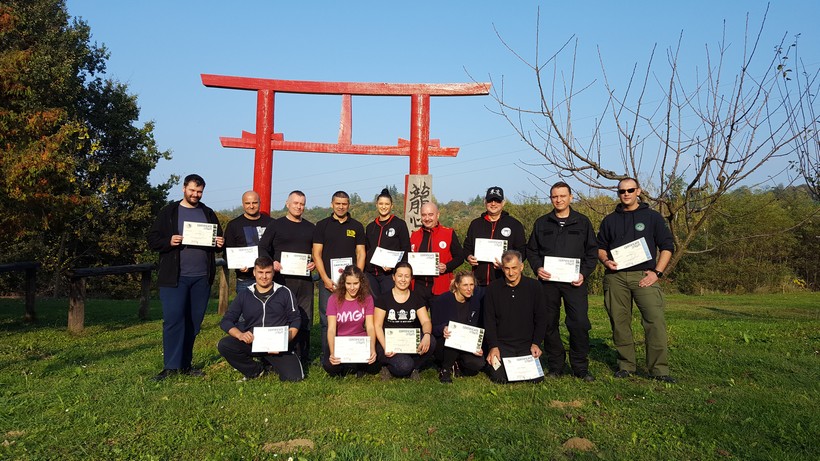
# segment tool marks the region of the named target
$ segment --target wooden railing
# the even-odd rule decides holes
[[[6,272],[21,271],[25,271],[25,315],[24,317],[26,321],[36,321],[35,307],[36,285],[36,271],[40,266],[40,262],[18,262],[16,263],[0,264],[0,273]]]

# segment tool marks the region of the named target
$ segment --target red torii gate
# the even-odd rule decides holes
[[[418,84],[348,82],[331,82],[280,80],[206,74],[201,74],[202,84],[208,87],[257,91],[257,105],[256,134],[243,131],[241,138],[219,137],[223,147],[255,149],[253,189],[260,194],[260,209],[265,212],[270,212],[273,157],[274,150],[307,152],[382,155],[401,155],[410,157],[409,175],[429,175],[428,156],[456,156],[459,149],[455,147],[440,147],[439,139],[430,139],[430,96],[464,96],[489,94],[490,83]],[[334,144],[298,141],[285,141],[283,134],[274,132],[274,97],[277,92],[286,93],[342,95],[342,104],[338,142]],[[363,96],[411,96],[410,140],[399,139],[396,146],[352,144],[352,95]],[[405,183],[405,200],[409,197],[407,177]]]

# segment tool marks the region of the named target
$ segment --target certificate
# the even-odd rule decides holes
[[[413,274],[416,276],[436,276],[440,275],[438,266],[439,262],[439,254],[434,252],[410,252],[408,255],[408,262],[413,269]]]
[[[336,336],[334,343],[334,356],[340,359],[342,363],[367,363],[370,358],[370,337],[366,336],[350,336],[342,337]]]
[[[183,239],[182,244],[186,245],[203,246],[208,246],[213,247],[216,245],[217,229],[217,224],[194,222],[184,221],[183,226]]]
[[[417,354],[421,336],[420,328],[385,328],[384,332],[385,336],[385,352],[390,352],[406,354]]]
[[[403,251],[388,250],[381,247],[376,247],[374,254],[371,258],[370,263],[376,266],[381,267],[394,268],[401,259],[404,253]]]
[[[508,240],[494,239],[476,238],[474,252],[473,256],[479,261],[493,263],[497,260],[501,260],[502,253],[508,249]]]
[[[252,345],[252,353],[277,352],[283,352],[288,350],[289,326],[278,326],[276,327],[253,327],[253,334],[254,337]]]
[[[255,261],[258,257],[258,246],[251,246],[249,247],[226,248],[226,255],[229,269],[234,269],[253,268],[255,264]]]
[[[619,247],[611,249],[612,258],[617,264],[617,269],[620,270],[628,268],[652,259],[652,255],[643,236],[639,239],[628,243]]]
[[[449,321],[448,326],[450,337],[445,340],[445,346],[471,353],[475,353],[481,350],[484,334],[484,329],[457,322]]]
[[[346,266],[353,264],[353,257],[348,257],[346,258],[334,258],[330,260],[330,270],[328,275],[335,285],[338,281],[340,276],[343,272]]]
[[[580,275],[580,259],[576,258],[569,258],[545,256],[543,266],[544,270],[550,273],[551,276],[549,281],[556,282],[564,282],[569,283],[577,281]]]
[[[312,261],[312,255],[301,253],[287,252],[283,251],[280,255],[280,263],[281,267],[280,274],[286,275],[303,276],[309,276],[310,272],[307,268],[308,264]]]
[[[502,358],[504,365],[508,381],[519,381],[536,379],[544,376],[542,366],[539,360],[531,355],[525,355],[527,356]]]

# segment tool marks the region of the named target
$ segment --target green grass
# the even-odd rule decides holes
[[[39,324],[22,324],[22,300],[0,299],[0,459],[262,459],[495,459],[499,460],[538,459],[740,459],[803,460],[820,458],[820,352],[820,293],[778,295],[669,297],[668,317],[672,373],[680,384],[666,385],[638,377],[618,381],[610,377],[616,359],[600,297],[591,298],[592,339],[591,370],[599,379],[590,385],[569,377],[540,384],[493,385],[486,377],[460,378],[451,386],[439,385],[434,369],[422,372],[422,381],[394,380],[383,384],[377,377],[331,379],[315,364],[306,382],[285,384],[272,377],[237,384],[240,375],[221,360],[215,346],[222,334],[213,305],[196,344],[195,362],[209,373],[205,379],[174,377],[158,384],[148,380],[162,368],[161,320],[138,321],[136,301],[92,300],[86,304],[86,332],[75,337],[65,332],[67,300],[38,301]],[[275,454],[269,444],[301,438],[314,442],[315,449]],[[584,437],[596,445],[587,453],[561,447],[571,437]],[[153,303],[151,316],[160,319],[159,303]],[[642,333],[636,313],[634,328],[641,341]]]

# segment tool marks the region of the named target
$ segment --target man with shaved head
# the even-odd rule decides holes
[[[440,213],[437,205],[432,202],[427,202],[422,205],[420,210],[421,214],[422,227],[413,232],[410,238],[411,252],[434,252],[439,254],[439,276],[416,276],[414,290],[424,298],[426,307],[430,307],[434,298],[448,291],[453,277],[453,271],[463,263],[464,259],[463,250],[454,229],[441,225],[439,221]]]
[[[226,248],[233,248],[257,246],[258,247],[261,237],[272,220],[268,215],[261,213],[259,195],[255,191],[249,190],[242,195],[243,214],[230,221],[226,226],[224,235]],[[253,267],[236,268],[236,292],[246,289],[254,283]],[[225,255],[227,261],[227,251]]]

